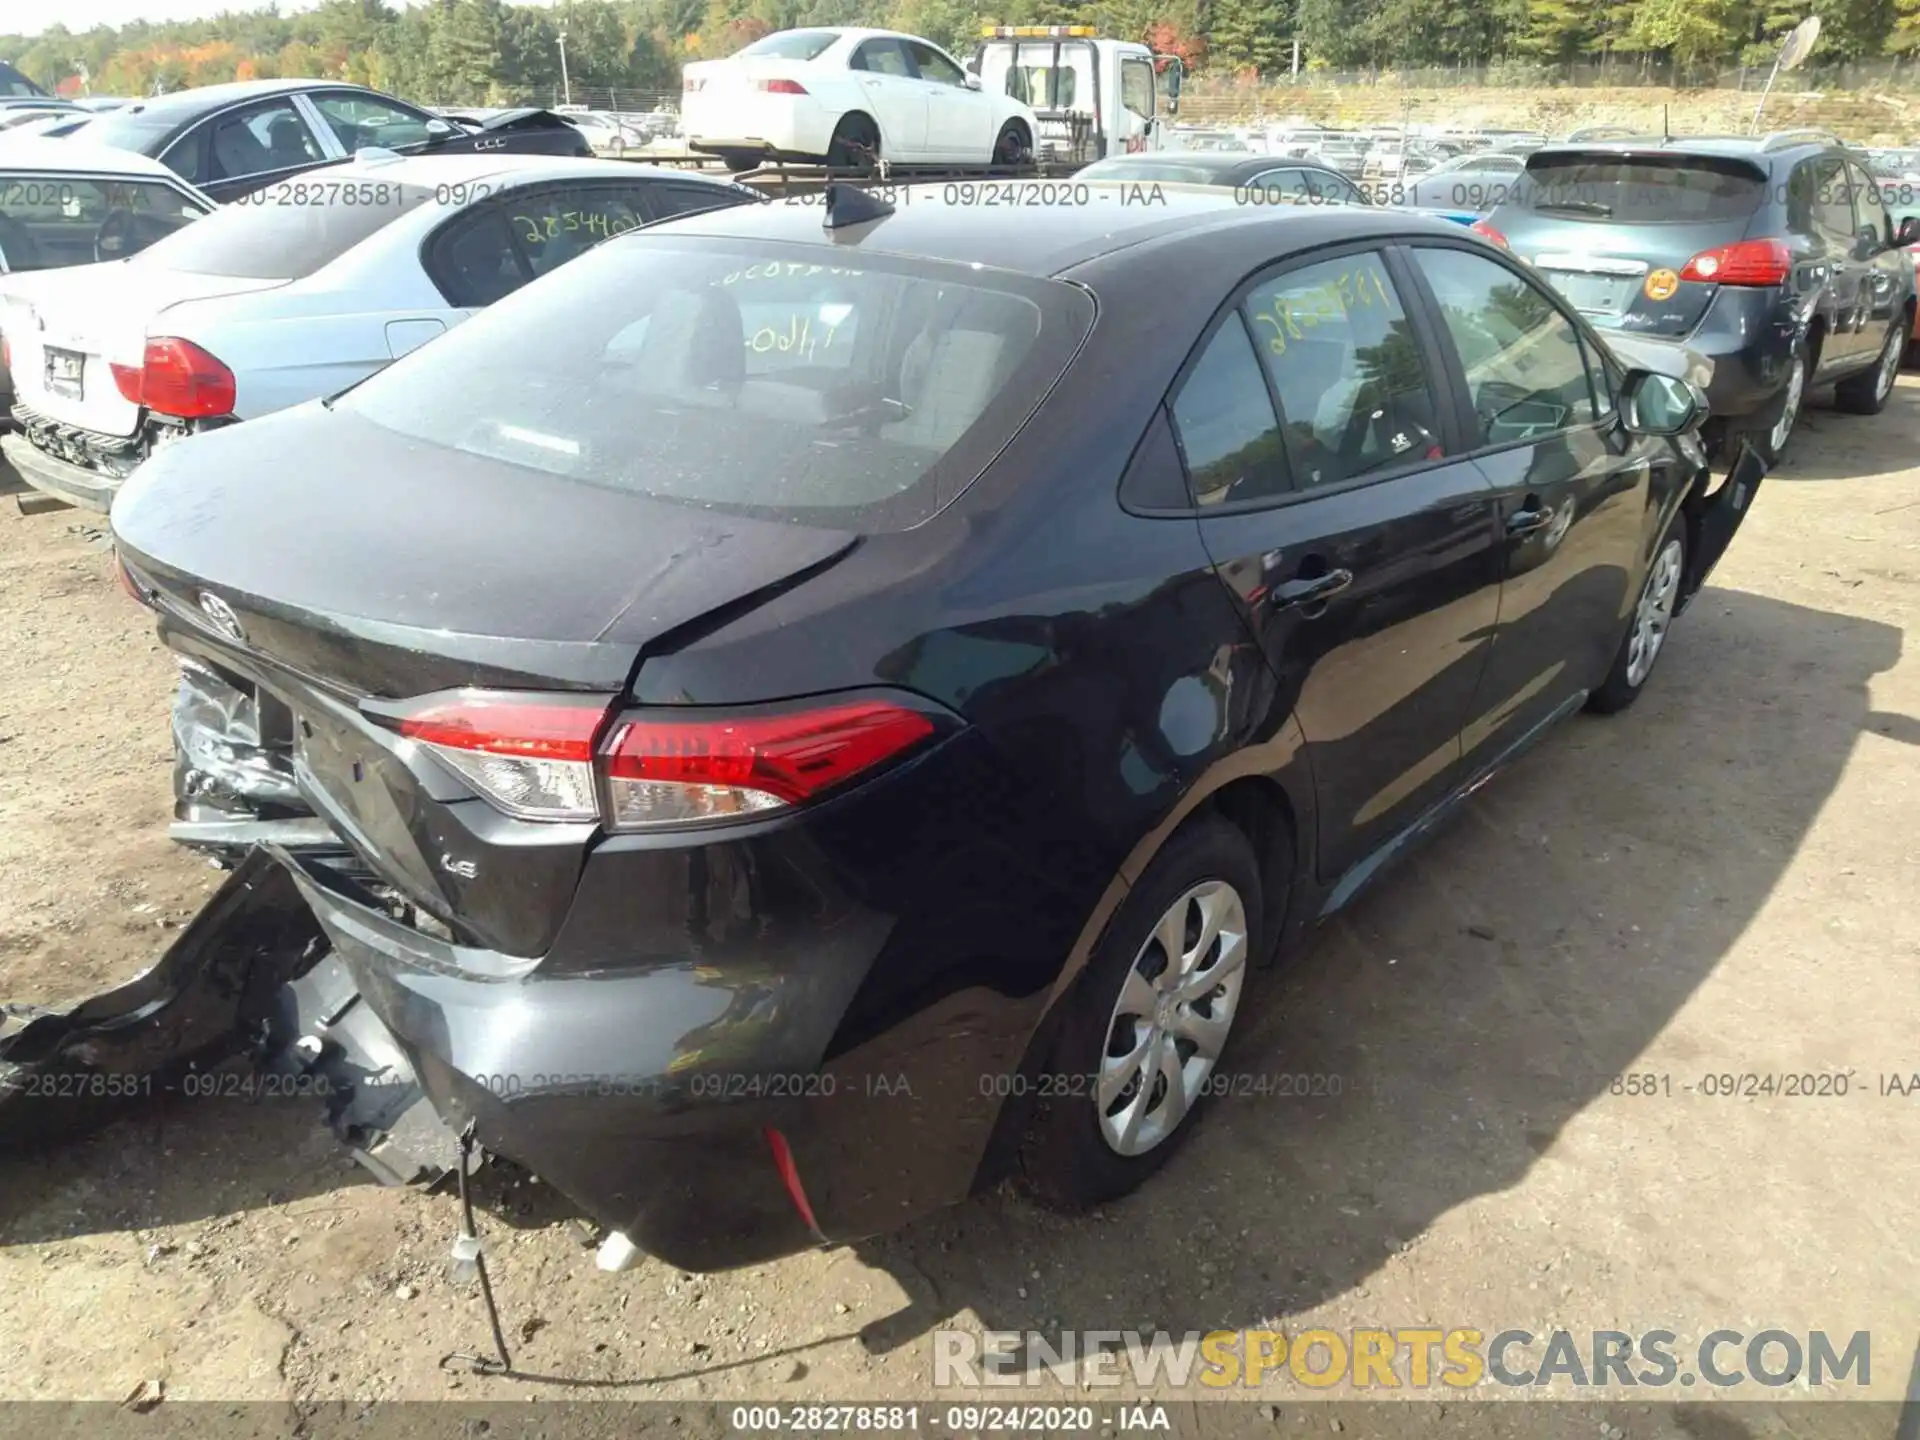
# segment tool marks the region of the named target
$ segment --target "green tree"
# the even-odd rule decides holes
[[[1290,68],[1296,17],[1292,0],[1211,0],[1210,54],[1214,62],[1236,70],[1251,69],[1267,76],[1285,74]]]

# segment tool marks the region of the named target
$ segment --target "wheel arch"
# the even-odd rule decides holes
[[[1269,744],[1238,751],[1189,788],[1165,818],[1135,845],[1095,906],[1054,983],[1028,1040],[1016,1073],[1027,1080],[1002,1107],[971,1187],[976,1193],[1010,1174],[1039,1088],[1034,1081],[1051,1052],[1068,1007],[1064,1005],[1133,886],[1177,833],[1210,816],[1224,819],[1248,839],[1261,874],[1263,951],[1253,963],[1266,968],[1316,915],[1318,894],[1313,882],[1313,792],[1298,722],[1290,716],[1282,735]],[[1288,758],[1278,769],[1255,769],[1249,757],[1269,761],[1273,744],[1285,744]]]

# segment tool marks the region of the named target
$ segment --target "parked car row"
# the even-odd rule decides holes
[[[178,658],[176,837],[241,865],[230,886],[305,907],[326,937],[241,988],[273,995],[275,1063],[324,1078],[334,1116],[364,1115],[353,1077],[380,1074],[380,1115],[418,1095],[427,1118],[353,1139],[360,1154],[452,1156],[459,1136],[535,1171],[611,1232],[606,1264],[641,1250],[705,1270],[882,1232],[1010,1175],[1070,1211],[1123,1195],[1176,1153],[1231,1064],[1236,1020],[1267,967],[1436,829],[1464,798],[1579,710],[1617,714],[1645,692],[1675,624],[1734,538],[1811,382],[1832,378],[1851,409],[1880,409],[1914,312],[1913,266],[1859,159],[1825,139],[1542,145],[1514,190],[1472,226],[1376,203],[1341,169],[1305,157],[1173,147],[1092,164],[1073,183],[1010,181],[985,205],[965,186],[829,187],[815,204],[775,204],[728,180],[591,158],[472,150],[462,138],[556,132],[486,119],[409,139],[399,112],[295,91],[146,119],[172,211],[53,176],[15,244],[79,261],[0,281],[0,324],[23,430],[0,445],[31,484],[109,511],[120,575]],[[690,133],[831,151],[872,78],[946,85],[892,32],[804,31],[692,76]],[[270,103],[353,159],[299,162],[216,208],[164,162],[274,140]],[[967,122],[1063,113],[1064,70],[1013,49],[968,96]],[[1075,42],[1159,132],[1151,53],[1045,26],[1048,53]],[[872,131],[881,156],[937,146],[928,90]],[[199,939],[168,952],[166,993],[231,982]]]

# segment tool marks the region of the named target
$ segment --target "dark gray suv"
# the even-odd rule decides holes
[[[1711,441],[1724,441],[1729,431],[1751,431],[1772,461],[1786,445],[1809,385],[1834,383],[1838,408],[1860,414],[1878,413],[1892,389],[1915,312],[1914,266],[1902,247],[1920,238],[1920,222],[1894,223],[1862,157],[1826,133],[1800,130],[1760,137],[1634,138],[1544,147],[1529,158],[1524,176],[1476,228],[1533,264],[1601,329],[1679,340],[1713,360]]]

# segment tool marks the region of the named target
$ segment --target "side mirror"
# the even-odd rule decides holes
[[[982,89],[982,79],[978,73],[970,71],[964,75],[964,84],[969,90],[978,91]]]
[[[1653,371],[1635,370],[1629,372],[1620,395],[1620,413],[1627,428],[1636,433],[1653,436],[1674,436],[1688,432],[1707,418],[1710,407],[1706,393],[1689,381]]]
[[[1920,244],[1920,215],[1909,215],[1900,220],[1896,233],[1895,242],[1896,246],[1904,248]]]

